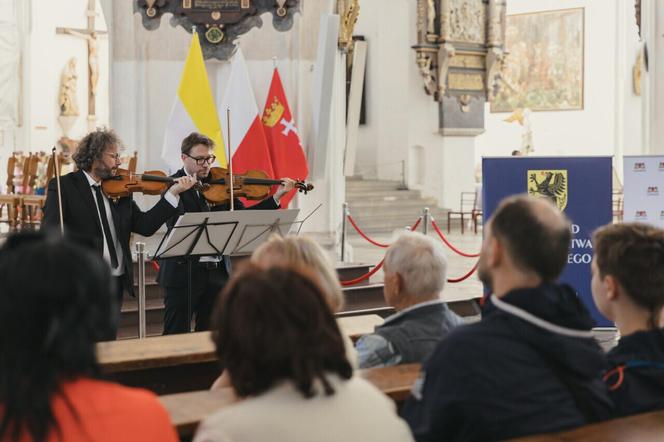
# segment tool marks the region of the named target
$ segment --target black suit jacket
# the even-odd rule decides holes
[[[129,293],[133,294],[133,271],[132,254],[130,248],[130,233],[134,232],[146,236],[151,236],[178,210],[162,197],[156,205],[146,212],[142,212],[131,196],[121,198],[116,201],[110,200],[111,211],[118,241],[122,247],[124,271],[123,280],[123,286]],[[99,255],[103,255],[103,232],[94,198],[88,181],[82,170],[68,174],[60,178],[63,215],[65,230],[75,236],[92,242]],[[56,180],[52,179],[49,183],[42,224],[42,228],[54,228],[59,229],[60,222],[59,217],[57,187]]]
[[[187,265],[185,260],[177,258],[160,259],[160,269],[158,277],[158,283],[163,287],[174,287],[183,288],[187,286]],[[194,188],[181,193],[178,212],[167,221],[169,229],[174,225],[180,215],[192,212],[219,211],[228,211],[230,208],[230,204],[226,203],[210,207],[207,204]],[[269,197],[250,207],[245,207],[237,197],[234,201],[235,210],[274,210],[280,207],[276,202],[273,197]],[[205,277],[205,270],[195,265],[192,265],[192,288],[195,290],[201,278]],[[171,177],[181,177],[185,175],[184,169],[181,169]]]

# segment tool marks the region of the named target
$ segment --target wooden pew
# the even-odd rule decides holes
[[[186,334],[152,337],[141,340],[127,340],[97,343],[97,356],[102,372],[107,378],[126,385],[147,388],[159,394],[164,394],[196,390],[208,388],[220,372],[209,331]],[[376,315],[364,315],[337,319],[342,332],[353,339],[357,339],[361,335],[373,332],[375,326],[382,324],[383,319]]]
[[[607,421],[582,427],[568,431],[523,437],[513,440],[520,442],[622,442],[628,441],[643,442],[660,442],[664,440],[664,411],[656,411]]]
[[[232,403],[233,398],[229,389],[222,389],[215,391],[204,390],[160,396],[159,400],[169,413],[172,422],[181,438],[187,439],[192,436],[201,420],[218,410]],[[373,384],[380,390],[397,402],[402,402],[407,398],[413,384],[419,375],[420,369],[420,364],[409,364],[398,366],[360,370],[356,373]]]

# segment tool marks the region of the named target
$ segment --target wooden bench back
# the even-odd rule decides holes
[[[152,337],[139,340],[135,339],[105,342],[97,344],[98,361],[104,373],[113,373],[140,370],[148,368],[157,368],[206,362],[212,362],[217,360],[210,332],[193,333]],[[383,319],[376,315],[365,315],[338,319],[339,325],[343,333],[352,339],[373,332],[375,326],[382,324]]]
[[[191,437],[201,421],[211,414],[233,403],[233,398],[231,390],[226,388],[214,391],[205,390],[160,396],[159,400],[169,413],[172,422],[181,438]],[[404,401],[408,396],[410,391],[420,372],[420,364],[407,364],[396,366],[359,370],[356,375],[362,377],[388,396],[398,403]]]
[[[102,371],[109,379],[128,386],[146,388],[158,394],[170,394],[205,389],[209,387],[219,375],[219,367],[213,343],[208,332],[152,337],[140,340],[136,339],[98,343],[97,348],[98,360]],[[383,320],[377,314],[337,319],[343,334],[352,338],[364,334],[372,332],[375,326],[381,324]]]
[[[664,411],[655,411],[585,426],[569,431],[538,435],[534,435],[515,439],[512,441],[525,442],[627,442],[660,442],[664,440]]]

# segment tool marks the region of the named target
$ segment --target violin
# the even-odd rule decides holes
[[[176,178],[169,177],[164,172],[156,170],[152,171],[147,171],[142,174],[138,174],[125,169],[117,169],[116,174],[102,181],[102,189],[108,198],[115,200],[137,192],[149,195],[159,195],[166,191],[176,180]],[[199,183],[193,187],[201,186]]]
[[[264,171],[258,170],[250,170],[243,174],[233,174],[233,197],[243,197],[249,200],[261,200],[270,195],[270,186],[283,184],[283,180],[271,179]],[[231,190],[227,184],[231,181],[229,177],[230,173],[227,169],[219,167],[212,167],[207,181],[201,184],[201,192],[211,206],[218,205],[229,201],[231,197]],[[302,180],[295,181],[295,188],[301,192],[306,194],[314,188],[312,184],[306,183]]]

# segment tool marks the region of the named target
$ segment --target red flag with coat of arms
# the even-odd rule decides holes
[[[287,177],[303,181],[308,175],[308,165],[294,121],[286,97],[278,70],[275,67],[262,118],[262,121],[269,149],[273,169],[276,177],[280,178]],[[280,202],[282,208],[287,208],[297,190],[293,190],[281,198]]]

